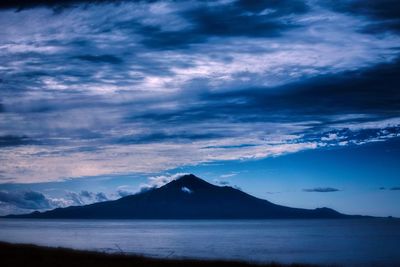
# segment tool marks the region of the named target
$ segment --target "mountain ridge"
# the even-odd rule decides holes
[[[52,219],[311,219],[334,218],[345,218],[364,217],[355,215],[346,215],[329,208],[305,209],[288,207],[275,204],[267,200],[261,199],[229,186],[219,186],[213,185],[192,174],[187,174],[158,188],[110,201],[100,202],[82,206],[73,206],[41,212],[37,211],[29,214],[15,215],[8,215],[7,218],[29,218]]]

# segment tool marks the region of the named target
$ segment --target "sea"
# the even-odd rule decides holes
[[[164,258],[185,258],[235,260],[260,263],[274,262],[285,263],[305,263],[332,266],[400,266],[400,220],[394,219],[290,220],[58,220],[20,219],[0,219],[0,241],[16,243],[26,243],[56,247],[60,247],[116,253],[137,254],[151,257]]]

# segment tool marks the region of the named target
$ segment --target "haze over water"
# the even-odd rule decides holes
[[[400,255],[399,251],[400,237],[400,221],[388,219],[310,220],[166,220],[49,220],[0,219],[0,240],[17,243],[30,243],[49,246],[102,251],[113,253],[120,252],[138,254],[154,257],[214,259],[232,259],[245,261],[264,262],[275,261],[285,263],[293,263],[336,264],[340,266],[400,266]]]

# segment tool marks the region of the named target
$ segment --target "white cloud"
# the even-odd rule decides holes
[[[233,172],[229,173],[220,175],[220,178],[229,178],[237,175],[239,173],[237,172]]]
[[[320,139],[323,141],[330,141],[335,140],[339,137],[338,136],[336,133],[329,133],[328,136],[325,137],[325,136]]]
[[[182,186],[181,191],[188,194],[192,194],[194,192],[192,190],[187,187],[183,187]]]
[[[178,179],[178,178],[187,174],[189,173],[176,173],[174,174],[169,174],[156,176],[152,176],[148,178],[148,182],[144,184],[141,184],[140,189],[141,191],[150,189],[154,188],[158,188],[174,180]]]

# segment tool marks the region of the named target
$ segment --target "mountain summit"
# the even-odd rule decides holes
[[[302,218],[306,219],[319,218],[346,218],[354,216],[345,215],[328,208],[322,208],[310,210],[306,209],[293,208],[277,205],[265,200],[257,198],[229,186],[215,186],[191,174],[182,176],[178,179],[172,181],[159,188],[121,198],[117,200],[103,202],[82,206],[73,206],[65,208],[58,208],[50,211],[42,212],[36,212],[24,215],[12,215],[7,217],[20,218],[41,218],[74,219],[263,219],[282,218],[289,219]]]

